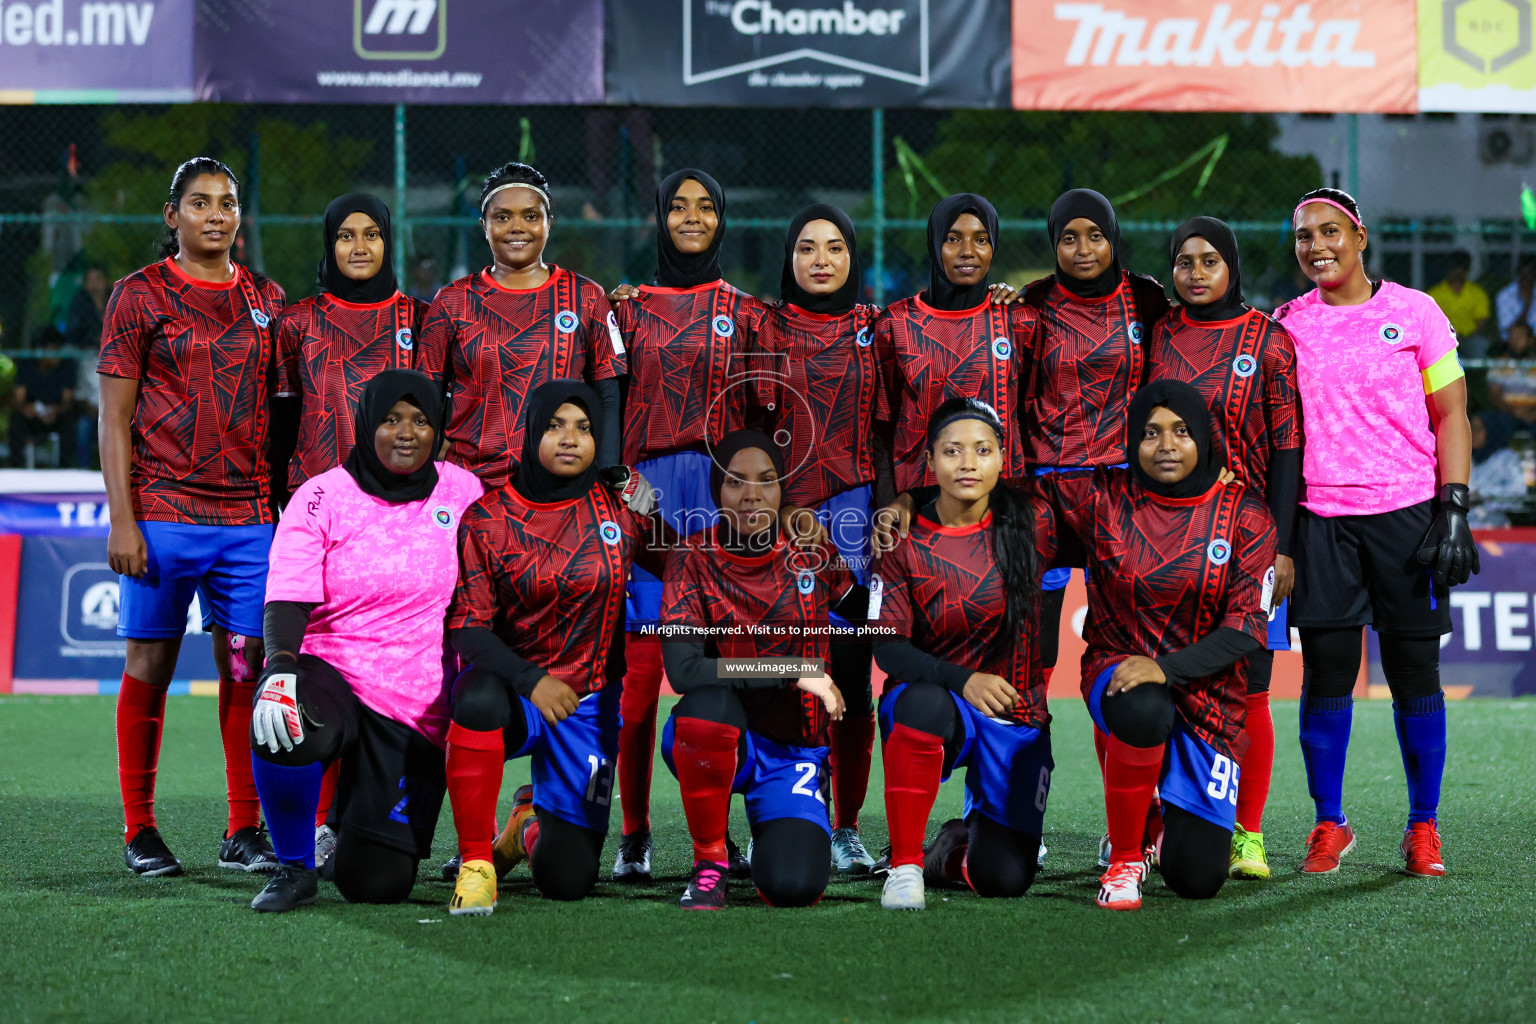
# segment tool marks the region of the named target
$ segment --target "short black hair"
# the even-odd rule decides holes
[[[1327,200],[1339,204],[1351,214],[1359,225],[1363,225],[1364,219],[1357,200],[1347,192],[1334,188],[1323,187],[1308,192],[1302,196],[1298,202],[1298,206],[1314,200]]]
[[[547,177],[533,166],[524,163],[513,161],[498,167],[483,182],[479,200],[480,213],[483,218],[485,205],[492,192],[505,185],[519,183],[535,186],[548,196],[549,192],[549,185]]]

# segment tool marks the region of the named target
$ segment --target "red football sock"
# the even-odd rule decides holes
[[[116,705],[116,731],[119,779],[125,818],[125,842],[132,839],[139,829],[156,825],[153,806],[156,774],[167,690],[136,679],[124,672]]]
[[[896,723],[884,743],[883,758],[888,829],[892,848],[891,867],[923,863],[923,842],[927,821],[938,792],[943,767],[944,749],[942,737]]]
[[[1271,785],[1275,738],[1269,692],[1247,694],[1246,728],[1249,738],[1249,747],[1240,765],[1238,797],[1236,814],[1238,824],[1247,831],[1262,832],[1263,813]]]
[[[1101,772],[1101,780],[1104,776],[1107,753],[1107,746],[1108,736],[1095,725],[1093,729],[1093,738],[1096,755],[1096,760]]]
[[[620,709],[622,722],[618,744],[617,772],[624,834],[646,831],[650,828],[649,814],[658,703],[663,674],[661,645],[658,637],[626,633],[626,665]]]
[[[322,778],[320,792],[316,810],[315,821],[316,828],[326,824],[335,796],[339,775],[341,761],[338,757],[328,765]]]
[[[1141,860],[1143,855],[1142,842],[1146,829],[1148,813],[1159,778],[1165,751],[1163,746],[1144,748],[1130,746],[1111,736],[1106,741],[1105,782],[1106,809],[1112,849],[1111,862],[1132,862]]]
[[[840,721],[832,723],[830,756],[832,789],[835,803],[834,828],[847,827],[857,829],[859,813],[866,796],[871,766],[876,720],[873,709],[867,715],[847,715]]]
[[[741,730],[726,724],[685,717],[675,719],[672,753],[688,827],[693,841],[694,859],[718,863],[727,863],[726,837],[732,784],[737,770],[737,755]]]
[[[492,845],[499,832],[496,817],[496,803],[502,783],[505,755],[502,730],[472,730],[453,722],[449,729],[445,772],[459,852],[463,860],[491,861]]]
[[[242,828],[260,826],[261,811],[252,771],[250,730],[256,689],[255,681],[239,681],[221,678],[219,682],[218,715],[224,755],[228,809],[227,836]]]

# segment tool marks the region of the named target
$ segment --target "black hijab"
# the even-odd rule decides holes
[[[1127,416],[1127,442],[1130,468],[1139,485],[1152,493],[1169,498],[1187,498],[1204,494],[1217,481],[1221,469],[1212,445],[1210,409],[1193,386],[1181,381],[1162,379],[1147,384],[1137,391],[1130,404]],[[1139,455],[1141,434],[1156,407],[1164,407],[1175,413],[1185,422],[1198,450],[1197,464],[1188,476],[1171,486],[1155,480],[1141,467]]]
[[[343,301],[359,304],[370,304],[386,301],[398,290],[392,261],[393,244],[389,209],[379,197],[366,193],[351,193],[336,198],[327,206],[324,217],[324,250],[317,277],[318,288]],[[342,274],[335,257],[335,244],[338,231],[348,216],[355,212],[364,213],[378,225],[384,245],[383,261],[377,273],[367,281],[355,281]]]
[[[721,279],[719,258],[726,227],[724,193],[718,183],[703,171],[693,168],[684,168],[668,176],[658,187],[656,213],[657,243],[657,284],[664,287],[689,288]],[[693,179],[703,186],[715,206],[718,222],[713,238],[706,250],[695,254],[683,254],[674,245],[667,226],[670,205],[685,180]]]
[[[711,450],[712,460],[710,479],[711,492],[717,503],[717,508],[723,505],[721,498],[728,468],[735,456],[743,450],[754,448],[764,451],[770,459],[780,480],[786,476],[782,451],[765,433],[752,429],[742,429],[730,432]],[[772,547],[778,536],[777,516],[771,527],[745,538],[740,537],[723,514],[717,522],[716,537],[727,550],[748,554],[762,554]]]
[[[532,501],[545,504],[571,499],[585,494],[597,479],[596,452],[601,450],[601,404],[595,392],[580,380],[560,379],[547,382],[535,388],[529,395],[525,405],[522,455],[512,475],[512,484],[520,494]],[[560,407],[568,402],[577,405],[588,414],[594,446],[594,461],[581,474],[570,478],[558,476],[542,465],[539,459],[539,448],[548,424]]]
[[[933,208],[928,223],[927,234],[930,280],[924,300],[932,308],[950,311],[972,309],[988,300],[989,275],[974,285],[960,286],[950,281],[945,273],[941,252],[945,237],[963,214],[974,214],[983,224],[991,240],[995,256],[998,239],[998,216],[991,203],[979,195],[963,193],[946,197]]]
[[[1058,265],[1053,277],[1063,289],[1082,298],[1101,298],[1112,294],[1122,283],[1121,240],[1116,214],[1108,199],[1092,189],[1072,189],[1062,194],[1051,207],[1048,218],[1051,252],[1056,252],[1059,241],[1068,224],[1075,219],[1084,218],[1097,225],[1110,243],[1112,254],[1110,267],[1093,280],[1083,281],[1071,276]]]
[[[1246,309],[1242,295],[1238,243],[1235,235],[1227,224],[1216,218],[1200,216],[1187,220],[1175,230],[1170,243],[1170,267],[1176,264],[1180,250],[1191,237],[1202,237],[1221,257],[1228,267],[1228,285],[1224,296],[1204,305],[1192,305],[1186,302],[1181,307],[1185,316],[1192,321],[1203,322],[1230,320],[1242,315]]]
[[[422,500],[431,495],[439,479],[435,463],[442,439],[442,409],[439,394],[441,389],[425,375],[415,370],[392,369],[381,372],[366,385],[355,413],[354,424],[354,445],[342,466],[365,493],[390,503],[402,503]],[[425,414],[433,430],[427,461],[414,472],[403,475],[391,471],[380,461],[374,445],[375,433],[395,404],[404,399]]]
[[[809,312],[841,317],[853,309],[859,296],[862,278],[858,257],[854,225],[844,212],[836,207],[824,204],[813,204],[798,212],[791,222],[785,241],[785,259],[781,277],[780,295],[783,301]],[[837,227],[847,245],[850,259],[847,279],[843,285],[831,293],[816,295],[806,292],[796,280],[793,263],[795,249],[801,233],[808,223],[824,219]]]

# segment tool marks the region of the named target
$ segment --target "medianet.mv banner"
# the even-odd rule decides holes
[[[198,0],[195,69],[197,99],[229,102],[601,104],[602,100],[603,0],[202,0]]]
[[[180,102],[192,99],[193,0],[0,0],[0,102]]]
[[[1009,5],[1001,0],[652,0],[646,3],[608,4],[606,92],[608,103],[653,105],[911,107],[1006,107],[1009,101]]]

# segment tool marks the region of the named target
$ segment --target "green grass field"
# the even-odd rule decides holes
[[[983,901],[966,892],[931,892],[924,914],[882,912],[874,882],[836,882],[814,910],[771,911],[741,882],[723,914],[685,914],[675,907],[690,855],[675,784],[662,767],[656,778],[657,884],[636,890],[604,883],[582,904],[553,904],[536,897],[523,867],[509,879],[491,918],[449,919],[435,864],[452,852],[451,820],[445,807],[431,871],[405,907],[346,906],[325,882],[320,906],[273,918],[247,909],[262,881],[215,867],[224,794],[213,699],[185,697],[169,700],[158,811],[162,832],[189,869],[186,878],[139,880],[122,867],[111,698],[8,698],[0,702],[0,1013],[4,1021],[498,1020],[627,1022],[1116,1021],[1501,1021],[1536,1021],[1536,902],[1532,823],[1536,818],[1536,700],[1454,702],[1442,822],[1449,877],[1427,881],[1402,875],[1397,851],[1406,801],[1388,702],[1358,703],[1346,806],[1362,839],[1337,876],[1302,879],[1295,870],[1311,814],[1294,733],[1295,703],[1276,705],[1280,741],[1266,833],[1276,877],[1266,883],[1230,883],[1214,901],[1184,903],[1152,880],[1142,912],[1116,915],[1096,909],[1094,855],[1103,815],[1084,710],[1074,702],[1056,706],[1056,775],[1046,820],[1049,861],[1033,891],[1018,901]],[[877,762],[863,833],[873,849],[885,841]],[[959,811],[956,780],[942,792],[934,823]],[[526,767],[512,765],[506,790],[526,779]]]

